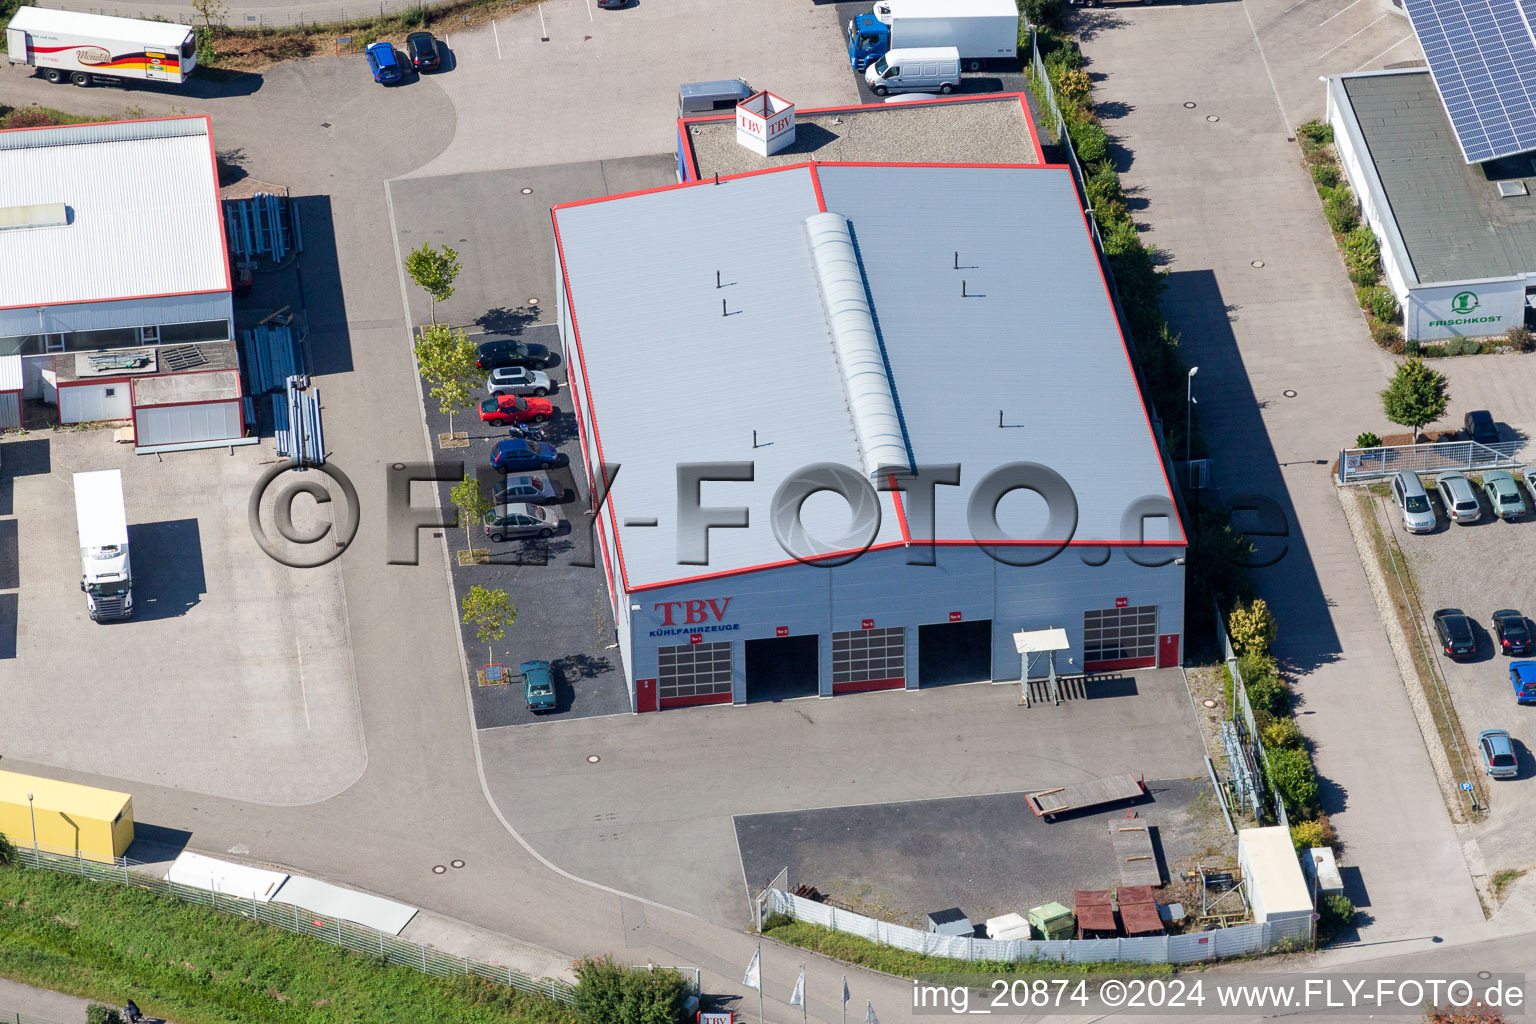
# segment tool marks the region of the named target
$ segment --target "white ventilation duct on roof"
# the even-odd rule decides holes
[[[818,283],[866,475],[878,483],[886,472],[911,473],[912,467],[890,380],[868,302],[863,276],[846,218],[832,213],[817,213],[804,220]]]

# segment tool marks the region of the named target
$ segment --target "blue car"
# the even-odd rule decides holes
[[[388,42],[377,42],[366,47],[366,55],[375,81],[382,84],[391,84],[400,82],[402,78],[402,70],[392,44]]]
[[[564,458],[552,444],[520,438],[510,438],[497,443],[492,451],[491,463],[494,468],[504,473],[550,468],[563,463]]]
[[[530,660],[519,665],[523,681],[526,708],[531,712],[550,711],[555,710],[557,703],[550,662],[542,660]]]
[[[1536,661],[1524,660],[1509,663],[1509,675],[1516,698],[1517,704],[1536,704]]]

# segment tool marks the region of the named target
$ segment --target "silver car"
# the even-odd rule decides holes
[[[1516,778],[1519,772],[1518,761],[1510,734],[1504,730],[1485,730],[1479,733],[1478,742],[1480,757],[1486,774],[1494,778]]]
[[[1437,492],[1449,518],[1454,522],[1460,524],[1476,523],[1481,520],[1483,514],[1476,490],[1466,476],[1460,472],[1453,471],[1440,474],[1436,479],[1435,484]]]
[[[1390,479],[1390,493],[1401,514],[1404,528],[1412,533],[1423,533],[1432,531],[1437,526],[1437,518],[1427,493],[1416,473],[1409,471],[1399,471]]]
[[[543,396],[553,389],[550,379],[545,372],[520,366],[498,368],[492,371],[487,380],[487,391],[493,395],[505,394]]]
[[[558,510],[526,503],[511,503],[486,513],[483,520],[485,532],[493,542],[501,542],[508,539],[531,537],[548,538],[559,530],[564,521]]]
[[[518,502],[538,504],[557,502],[563,495],[563,487],[558,487],[544,474],[511,475],[495,487],[492,500],[498,506]]]

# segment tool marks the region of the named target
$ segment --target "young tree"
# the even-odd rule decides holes
[[[435,325],[435,303],[449,298],[454,292],[453,283],[460,270],[457,251],[445,245],[436,250],[429,244],[424,244],[410,252],[404,263],[406,271],[416,283],[427,291],[431,300],[431,319]]]
[[[1413,430],[1413,439],[1416,444],[1420,428],[1440,418],[1445,412],[1449,404],[1448,381],[1443,375],[1424,364],[1421,359],[1414,357],[1400,364],[1387,387],[1380,393],[1387,418],[1395,424],[1410,426]]]
[[[1238,604],[1228,616],[1228,630],[1231,641],[1238,654],[1267,653],[1277,635],[1277,625],[1264,600],[1260,598],[1246,604]]]
[[[491,660],[491,644],[504,638],[506,628],[514,624],[517,613],[505,591],[475,585],[468,590],[461,602],[463,623],[475,626],[478,640],[487,644],[488,652],[487,662]]]
[[[429,394],[439,402],[440,411],[449,417],[449,436],[453,433],[452,415],[469,406],[473,400],[472,387],[479,381],[479,371],[476,365],[477,351],[463,330],[435,324],[422,330],[414,349],[420,373],[430,386]]]
[[[472,475],[466,475],[462,481],[454,486],[450,493],[450,501],[457,508],[461,525],[466,529],[466,545],[470,551],[474,552],[474,544],[471,538],[471,530],[474,525],[481,523],[485,515],[493,507],[490,498],[486,496],[479,483]]]
[[[189,5],[197,15],[203,18],[204,28],[211,28],[212,23],[216,20],[222,23],[228,16],[228,6],[221,0],[189,0]]]

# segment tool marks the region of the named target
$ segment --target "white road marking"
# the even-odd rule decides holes
[[[499,33],[496,26],[496,24],[493,20],[492,24],[493,30],[493,36],[495,40],[496,49],[498,60],[502,59],[501,49],[499,43]]]
[[[1345,7],[1319,24],[1318,27],[1324,26],[1356,5],[1361,1],[1359,0],[1355,0]]]
[[[1282,11],[1282,16],[1299,7],[1309,1],[1307,0],[1297,0],[1297,2],[1292,4]]]
[[[1362,70],[1381,58],[1394,49],[1413,38],[1412,33],[1409,33],[1380,53],[1355,69],[1356,72]]]
[[[311,728],[309,711],[307,704],[307,694],[304,679],[302,652],[299,639],[295,637],[295,644],[298,661],[299,679],[301,691],[301,697],[307,729]]]
[[[595,21],[592,9],[590,0],[586,0],[586,4],[589,16],[589,22]]]
[[[540,3],[538,9],[541,25],[541,36],[546,42],[548,38],[547,28],[545,24],[542,7],[542,3]]]
[[[1287,135],[1291,133],[1292,129],[1260,39],[1246,2],[1242,5],[1250,30],[1251,36],[1260,55],[1274,97],[1282,120],[1282,126]]]
[[[1373,26],[1390,15],[1384,13],[1361,29],[1342,40],[1333,47],[1318,56],[1315,60],[1320,60],[1344,45]]]

